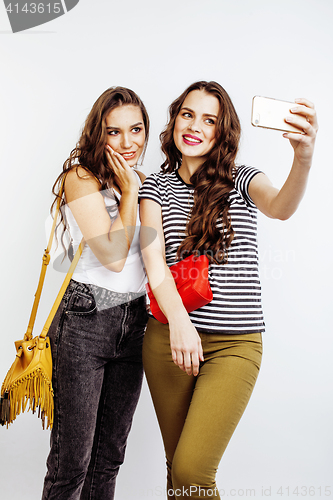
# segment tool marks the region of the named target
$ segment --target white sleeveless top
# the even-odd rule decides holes
[[[147,280],[144,270],[140,247],[140,229],[139,206],[138,203],[136,226],[135,233],[128,254],[123,270],[118,273],[109,270],[102,265],[93,253],[88,244],[86,243],[73,275],[73,280],[87,284],[93,284],[116,292],[123,293],[133,292],[138,293],[144,290]],[[66,203],[65,208],[65,214],[67,221],[67,225],[75,252],[80,244],[82,238],[82,234],[68,205]],[[102,193],[106,207],[111,219],[115,219],[118,214],[118,206],[113,193],[120,199],[121,195],[112,190],[107,190]],[[136,172],[139,184],[141,187],[141,180]]]

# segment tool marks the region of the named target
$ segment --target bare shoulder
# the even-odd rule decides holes
[[[70,184],[73,183],[79,183],[83,181],[85,182],[87,181],[91,181],[98,182],[93,174],[82,166],[78,165],[79,166],[75,167],[68,171],[66,175],[66,183]]]
[[[72,169],[67,173],[65,181],[65,192],[66,200],[68,203],[77,199],[84,196],[98,192],[99,192],[100,188],[99,182],[94,176],[94,175],[81,166],[76,166],[78,167]]]
[[[146,175],[140,171],[136,170],[135,171],[138,175],[142,183],[143,183],[146,178]]]

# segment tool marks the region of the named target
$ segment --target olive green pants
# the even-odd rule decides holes
[[[168,325],[164,325],[150,317],[144,340],[143,353],[144,367],[163,439],[167,461],[167,481],[168,499],[185,499],[220,498],[215,480],[216,472],[225,449],[246,407],[254,387],[260,367],[262,352],[261,333],[234,335],[200,333],[205,360],[201,365],[198,377],[189,376],[173,363],[171,354]]]

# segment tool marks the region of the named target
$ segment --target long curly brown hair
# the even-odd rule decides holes
[[[52,189],[55,199],[51,207],[51,213],[52,213],[59,198],[61,199],[60,208],[64,206],[66,202],[64,193],[60,191],[64,178],[69,171],[80,166],[84,168],[87,172],[93,174],[100,182],[100,191],[112,188],[114,180],[114,174],[108,163],[105,151],[105,145],[107,141],[106,119],[110,111],[120,106],[127,105],[131,105],[138,106],[141,110],[145,131],[145,141],[142,158],[144,156],[147,146],[149,134],[149,117],[146,109],[142,101],[135,92],[125,87],[116,86],[108,89],[96,100],[86,120],[78,142],[63,165],[63,170],[56,180]],[[60,209],[60,220],[58,226],[63,224],[62,243],[65,230],[66,222],[64,216],[64,211]]]
[[[202,164],[190,178],[190,182],[194,187],[194,203],[186,229],[186,235],[179,247],[177,253],[177,258],[183,258],[192,253],[206,254],[210,261],[221,264],[227,262],[227,250],[233,240],[234,234],[229,213],[229,193],[234,188],[233,171],[238,150],[241,131],[239,119],[231,100],[224,88],[216,82],[198,81],[189,86],[169,107],[169,121],[165,128],[160,135],[161,147],[166,158],[161,167],[162,173],[170,173],[180,167],[182,162],[182,155],[174,143],[173,134],[176,119],[188,94],[195,90],[201,90],[216,97],[219,102],[219,111],[216,129],[215,144]]]

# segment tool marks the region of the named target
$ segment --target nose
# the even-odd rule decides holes
[[[189,129],[193,132],[201,132],[201,130],[200,123],[198,118],[193,118],[189,125]]]
[[[128,149],[132,146],[132,142],[129,134],[125,133],[122,137],[121,146],[124,149]]]

